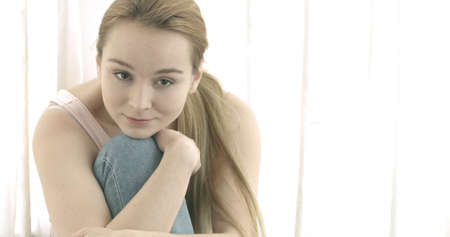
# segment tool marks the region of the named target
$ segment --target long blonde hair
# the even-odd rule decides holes
[[[217,79],[207,72],[204,72],[196,93],[190,94],[187,99],[183,111],[177,120],[177,130],[194,140],[199,148],[201,156],[201,169],[191,177],[187,192],[186,199],[194,227],[195,233],[212,233],[212,216],[215,211],[223,216],[245,236],[265,236],[262,216],[259,210],[255,195],[253,194],[240,165],[237,161],[237,150],[230,135],[228,126],[225,120],[233,113],[233,109],[224,99],[224,93]],[[98,58],[102,58],[102,52],[108,33],[115,23],[121,20],[131,20],[149,27],[154,27],[179,33],[191,42],[191,59],[193,66],[193,72],[197,72],[205,51],[208,46],[206,35],[206,27],[198,7],[193,0],[115,0],[106,12],[100,26],[97,47]],[[244,228],[238,221],[234,220],[219,198],[213,187],[215,179],[213,163],[209,160],[219,156],[224,156],[231,167],[238,183],[238,188],[245,200],[252,220],[251,233],[247,233]]]

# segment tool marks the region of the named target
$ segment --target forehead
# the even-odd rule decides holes
[[[115,57],[128,62],[138,67],[151,65],[160,66],[180,66],[184,65],[189,67],[191,64],[191,49],[189,41],[180,34],[175,32],[149,27],[130,21],[120,21],[113,26],[107,37],[103,50],[103,58]]]

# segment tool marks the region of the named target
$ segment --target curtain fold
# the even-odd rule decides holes
[[[1,40],[0,49],[1,54],[0,63],[3,72],[2,83],[2,93],[0,93],[0,105],[2,109],[2,113],[0,127],[2,134],[0,140],[2,144],[2,157],[0,160],[0,211],[0,236],[14,236],[15,231],[25,231],[29,226],[29,206],[27,200],[28,195],[27,158],[27,142],[25,141],[27,137],[27,121],[23,114],[27,104],[24,88],[27,80],[27,66],[26,32],[27,16],[26,1],[16,1],[9,3],[1,3],[0,6],[5,7],[1,17],[0,26],[4,33]]]
[[[82,82],[83,69],[82,60],[81,41],[82,35],[80,23],[80,14],[79,1],[58,0],[58,56],[57,60],[58,64],[58,89],[64,89],[72,87]]]

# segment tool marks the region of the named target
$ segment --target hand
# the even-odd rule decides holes
[[[179,132],[175,130],[166,128],[158,132],[155,136],[156,141],[160,150],[166,153],[171,154],[169,156],[179,157],[176,159],[180,159],[180,161],[186,161],[186,163],[192,171],[192,174],[194,174],[201,168],[200,153],[198,147],[192,139]]]
[[[114,230],[106,228],[98,227],[85,227],[87,228],[83,228],[71,235],[71,237],[125,237],[138,236],[138,232],[139,231],[126,229],[122,230]]]

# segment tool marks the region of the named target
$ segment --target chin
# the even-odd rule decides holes
[[[139,132],[124,132],[122,133],[132,138],[137,139],[146,139],[154,135],[152,134],[145,133]]]
[[[156,134],[154,133],[150,133],[147,131],[141,130],[143,131],[134,131],[126,130],[122,132],[129,137],[136,139],[146,139],[154,135]]]

